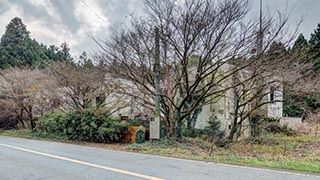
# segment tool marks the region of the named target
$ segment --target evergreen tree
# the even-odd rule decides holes
[[[37,41],[30,39],[30,33],[27,29],[20,18],[16,17],[11,20],[11,21],[6,28],[5,34],[2,36],[0,46],[1,44],[0,50],[1,54],[0,59],[0,68],[5,68],[9,66],[24,66],[28,65],[31,66],[35,66],[40,65],[42,61],[44,61],[48,59],[43,50]]]
[[[305,38],[301,33],[297,38],[290,52],[295,62],[299,65],[299,63],[311,63],[315,68],[305,71],[304,74],[307,77],[316,75],[319,75],[320,69],[320,23],[311,35],[311,37],[309,41],[305,39]],[[307,113],[305,110],[306,109],[313,111],[319,109],[320,105],[317,100],[319,97],[319,93],[315,92],[315,93],[308,94],[294,95],[290,94],[290,89],[284,87],[284,105],[283,109],[284,113],[290,116],[302,116]]]
[[[298,37],[294,43],[293,47],[292,47],[291,51],[305,51],[307,50],[309,45],[307,40],[305,38],[303,34],[301,32]]]
[[[308,52],[309,46],[308,42],[305,38],[301,32],[298,37],[294,43],[294,44],[290,52],[291,54],[291,58],[292,56],[295,61],[295,62],[299,63],[304,62],[304,63],[308,61]]]
[[[317,29],[314,30],[314,33],[311,34],[311,37],[309,41],[309,49],[308,53],[310,57],[311,62],[313,62],[315,67],[315,70],[318,71],[320,70],[320,24],[319,22]]]
[[[30,34],[25,25],[19,17],[14,17],[6,27],[5,34],[1,37],[0,46],[0,69],[2,69],[11,66],[28,66],[32,67],[39,66],[43,66],[48,60],[61,61],[73,61],[69,52],[70,50],[66,42],[61,45],[61,50],[53,45],[48,48],[43,44],[39,44],[35,39],[31,39]]]
[[[22,21],[19,17],[16,17],[11,20],[11,22],[6,26],[6,30],[4,35],[2,36],[1,41],[1,46],[6,46],[14,44],[18,44],[25,41],[30,39],[30,33],[31,32],[27,31],[26,25],[24,25]]]
[[[69,52],[70,50],[70,49],[67,43],[65,42],[63,42],[60,47],[61,49],[61,61],[71,61],[73,60]]]
[[[2,68],[19,64],[22,64],[20,56],[23,54],[24,46],[26,45],[26,41],[30,41],[30,32],[28,32],[25,25],[23,24],[21,19],[17,17],[16,17],[11,20],[11,22],[6,26],[6,30],[5,33],[1,38],[1,43],[0,41],[1,48],[0,67]]]
[[[281,42],[274,41],[270,46],[270,47],[267,52],[267,58],[270,60],[276,60],[280,58],[282,58],[287,54],[287,50],[284,44]]]

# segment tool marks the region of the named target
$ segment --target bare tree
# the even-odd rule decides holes
[[[256,48],[257,34],[259,25],[257,21],[248,19],[249,4],[248,0],[228,0],[222,1],[200,0],[188,0],[180,1],[166,0],[162,1],[152,0],[146,0],[146,16],[139,19],[133,19],[131,29],[121,32],[111,40],[99,43],[104,52],[98,58],[106,63],[107,69],[114,77],[130,81],[134,84],[136,89],[149,98],[141,97],[135,97],[149,101],[155,96],[154,69],[154,27],[160,28],[161,48],[161,108],[163,119],[169,133],[173,133],[177,138],[181,138],[181,128],[192,119],[196,109],[220,97],[222,93],[240,84],[224,86],[224,82],[231,78],[234,74],[254,64],[258,67],[263,54],[273,40],[282,35],[287,19],[280,15],[278,21],[271,17],[264,17],[262,26],[264,30],[271,30],[264,39],[264,45],[259,53],[252,53]],[[223,67],[229,64],[235,64],[226,72],[221,74]],[[237,64],[238,59],[252,59]],[[153,106],[152,102],[147,103]]]
[[[24,128],[27,121],[30,125],[32,130],[36,127],[35,116],[39,116],[50,108],[48,105],[50,100],[55,98],[56,94],[51,90],[56,88],[55,83],[45,74],[41,70],[37,69],[33,69],[25,68],[22,69],[18,68],[11,68],[4,70],[1,74],[1,80],[0,101],[3,112],[1,113],[9,113],[8,118],[12,120],[16,119]]]
[[[65,104],[73,110],[80,112],[89,109],[98,109],[111,115],[115,112],[122,108],[127,107],[130,102],[130,99],[124,99],[127,98],[123,92],[121,84],[118,80],[113,79],[107,74],[105,72],[102,65],[94,65],[89,59],[88,61],[84,61],[77,64],[68,62],[59,62],[55,63],[50,66],[50,72],[53,76],[57,83],[59,88],[60,98],[63,102],[60,103]]]
[[[295,100],[295,105],[299,107],[303,111],[302,116],[302,120],[311,123],[315,128],[315,136],[317,136],[318,131],[320,124],[320,111],[319,107],[320,101],[320,96],[319,92],[320,86],[320,78],[317,72],[313,71],[314,65],[310,63],[301,63],[301,62],[300,56],[293,56],[296,58],[295,61],[300,63],[294,63],[288,62],[291,64],[287,66],[289,66],[291,71],[284,76],[286,80],[285,85],[287,89],[286,94],[287,92],[287,97],[299,97],[299,100]]]

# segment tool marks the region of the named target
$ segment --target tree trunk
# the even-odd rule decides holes
[[[237,127],[235,126],[237,125],[233,125],[229,134],[228,139],[229,141],[233,141],[234,140],[234,136],[236,132]]]
[[[18,119],[24,129],[26,127],[23,119],[23,109],[20,109],[20,113],[18,117]]]
[[[315,139],[317,137],[319,129],[319,126],[317,122],[315,130]]]
[[[182,137],[182,127],[183,125],[181,117],[180,110],[176,110],[174,117],[175,126],[175,130],[174,135],[177,140],[180,140]]]
[[[28,113],[27,111],[29,119],[30,121],[31,129],[33,132],[34,128],[35,130],[36,124],[33,118],[32,111],[32,106],[29,106],[28,109]]]
[[[192,130],[192,124],[191,120],[192,122],[191,117],[191,113],[189,116],[188,115],[186,119],[187,123],[187,129]]]
[[[233,141],[234,139],[234,135],[236,134],[237,130],[237,115],[236,113],[233,119],[233,124],[232,124],[230,132],[228,138],[229,141]]]

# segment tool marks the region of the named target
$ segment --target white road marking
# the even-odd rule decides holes
[[[104,149],[104,150],[111,151],[119,153],[128,154],[132,154],[136,155],[145,156],[154,157],[162,159],[168,159],[172,160],[188,162],[193,163],[209,164],[214,165],[229,167],[240,168],[254,170],[270,172],[275,173],[285,174],[301,176],[309,177],[313,177],[320,178],[320,176],[312,174],[308,174],[308,172],[304,173],[296,172],[285,171],[285,169],[281,170],[277,170],[265,168],[261,167],[262,168],[257,167],[253,167],[247,166],[237,165],[229,164],[219,163],[208,161],[195,160],[189,159],[185,159],[181,158],[164,156],[148,154],[138,153],[132,152],[120,151],[108,149]],[[93,148],[101,150],[101,148],[91,147],[89,148]]]
[[[48,157],[71,162],[88,166],[106,170],[127,175],[134,176],[140,178],[151,180],[164,180],[164,179],[146,175],[129,171],[124,170],[120,169],[112,168],[113,167],[104,166],[92,163],[82,161],[65,157],[59,156],[41,152],[36,151],[28,149],[18,147],[0,143],[0,146],[6,147],[22,151],[31,153]]]
[[[209,164],[213,165],[229,167],[239,168],[255,170],[268,172],[284,174],[300,176],[320,178],[320,176],[315,174],[308,174],[308,172],[305,173],[285,171],[285,168],[284,170],[280,170],[270,169],[261,167],[254,167],[238,165],[229,164],[219,163],[208,161],[193,160],[189,159],[185,159],[181,158],[164,156],[148,154],[132,152],[115,150],[85,145],[71,144],[72,143],[53,142],[56,143],[66,145],[76,146],[86,148],[108,151],[125,154],[130,154],[138,156],[142,156],[153,157],[161,159],[167,159],[171,160],[188,162],[193,163]],[[159,179],[158,177],[158,180],[162,180],[161,178]],[[43,141],[46,142],[51,142],[49,141]],[[20,138],[15,138],[18,139],[22,139]],[[37,141],[35,140],[30,140],[33,141]]]

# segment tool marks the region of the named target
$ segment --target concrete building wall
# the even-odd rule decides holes
[[[224,96],[215,101],[202,107],[202,110],[198,116],[195,126],[196,129],[204,129],[207,125],[208,127],[208,122],[211,116],[214,114],[221,123],[221,130],[225,131],[227,130],[230,123],[230,119],[229,118],[230,116],[229,111],[228,104],[230,104],[227,99],[226,96]]]
[[[229,129],[233,122],[234,106],[235,100],[234,93],[233,89],[230,89],[217,100],[212,102],[210,104],[203,106],[202,110],[198,117],[195,128],[202,129],[208,126],[208,122],[211,115],[215,114],[221,123],[221,129],[227,133],[229,132]],[[279,118],[283,116],[283,89],[282,84],[276,83],[270,83],[270,91],[264,99],[266,101],[272,101],[272,99],[277,102],[272,103],[268,103],[260,108],[261,114],[274,118]],[[250,134],[249,118],[247,118],[242,124],[241,134],[245,136]],[[230,87],[230,83],[233,82],[232,78],[228,78],[221,86]],[[238,74],[236,78],[240,79],[246,79],[247,72],[241,72],[244,74]],[[251,108],[250,104],[244,107],[246,112]],[[224,67],[224,71],[228,71],[228,67]],[[250,98],[250,95],[247,97]],[[275,80],[269,79],[273,81]]]
[[[268,96],[268,100],[271,101],[272,101],[272,99],[279,102],[269,103],[267,106],[267,116],[273,118],[278,118],[283,117],[283,95],[282,86],[279,86],[275,89],[273,91],[271,86],[270,91],[270,92]]]

